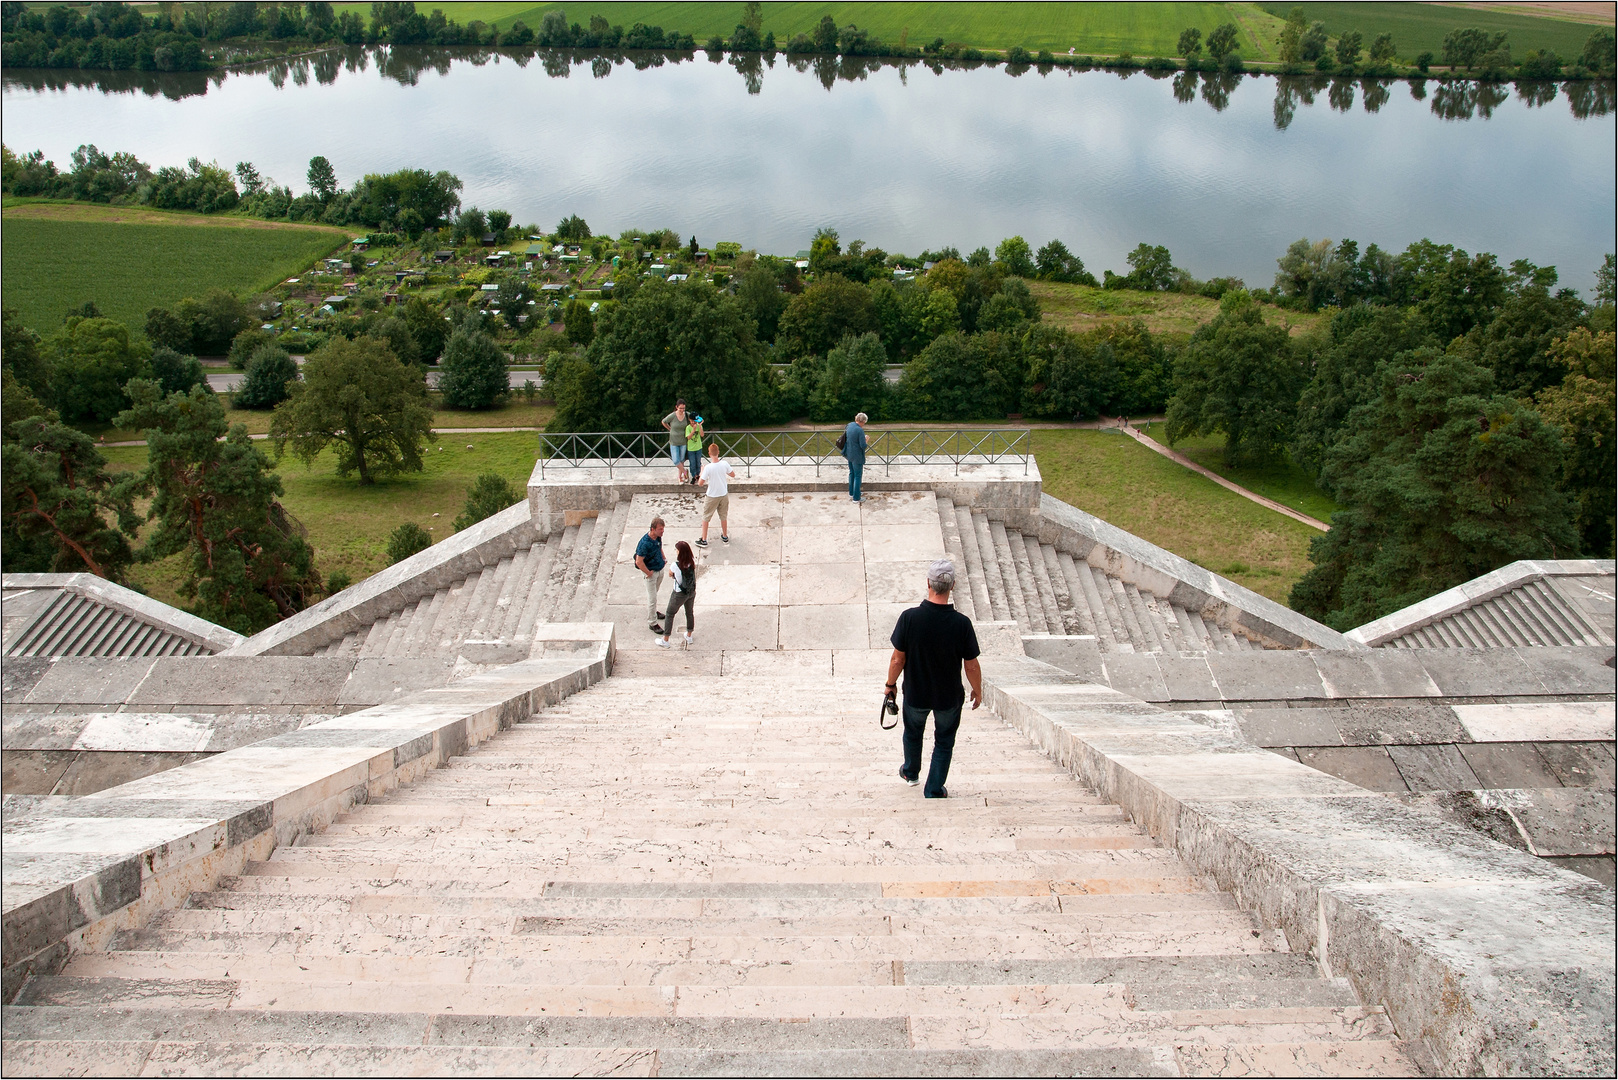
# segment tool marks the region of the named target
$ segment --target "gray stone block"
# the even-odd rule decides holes
[[[0,702],[7,704],[23,701],[54,663],[52,659],[43,657],[13,658],[7,657],[0,666]]]
[[[1413,745],[1451,743],[1471,741],[1463,725],[1449,707],[1438,702],[1380,703],[1355,702],[1347,706],[1320,710],[1322,714],[1330,714],[1337,723],[1344,745]]]
[[[276,656],[161,657],[129,701],[133,705],[229,705],[238,706],[297,705],[335,706],[356,662],[348,658]]]
[[[1409,792],[1408,794],[1390,793],[1388,797],[1398,799],[1403,805],[1440,816],[1498,842],[1524,852],[1528,851],[1527,841],[1517,821],[1507,809],[1497,801],[1485,801],[1479,797],[1490,793],[1471,790]]]
[[[1434,745],[1390,745],[1385,749],[1398,767],[1400,774],[1411,791],[1455,790],[1472,789],[1482,786],[1454,743]]]
[[[1613,647],[1568,646],[1524,648],[1516,650],[1529,672],[1549,694],[1601,694],[1612,695],[1615,691],[1615,671],[1611,664],[1615,654]]]
[[[1169,1060],[1158,1060],[1149,1049],[1060,1049],[866,1050],[829,1048],[803,1052],[775,1052],[680,1049],[660,1050],[656,1058],[659,1076],[764,1077],[854,1076],[884,1077],[949,1076],[1179,1076],[1179,1069]]]
[[[1353,653],[1312,649],[1308,654],[1316,666],[1329,696],[1335,698],[1414,698],[1438,696],[1440,692],[1417,655],[1409,651],[1392,649],[1379,649]]]
[[[1559,780],[1536,751],[1533,743],[1475,743],[1460,745],[1459,750],[1479,780],[1479,786],[1485,788],[1547,788],[1560,786]]]
[[[1612,744],[1592,742],[1535,743],[1535,750],[1564,787],[1596,787],[1611,790],[1615,787],[1615,771]]]
[[[1261,747],[1327,747],[1342,745],[1338,726],[1332,714],[1324,710],[1294,709],[1283,707],[1254,708],[1248,707],[1233,710],[1240,729],[1249,741]]]
[[[73,750],[79,734],[89,721],[89,716],[77,711],[71,712],[26,713],[15,708],[6,710],[4,717],[3,744],[5,750]]]
[[[1277,701],[1319,699],[1328,697],[1319,671],[1308,653],[1266,650],[1262,652],[1215,653],[1208,656],[1207,661],[1224,701],[1272,700]]]
[[[156,661],[151,659],[93,658],[68,658],[57,661],[43,676],[24,699],[31,703],[42,703],[115,706],[124,703],[138,688]]]
[[[1022,645],[1026,654],[1088,680],[1103,681],[1104,677],[1102,657],[1094,637],[1054,637],[1023,637]]]
[[[1158,665],[1158,658],[1152,654],[1138,654],[1111,652],[1104,655],[1103,666],[1107,683],[1114,689],[1149,702],[1165,702],[1170,700],[1168,688]]]
[[[78,751],[52,793],[65,796],[80,796],[94,793],[212,756],[205,752],[163,752],[89,751]]]
[[[420,1013],[268,1011],[188,1008],[49,1007],[15,1006],[5,1009],[6,1039],[63,1041],[140,1040],[191,1042],[323,1043],[356,1046],[418,1044],[431,1018]]]
[[[1160,653],[1156,657],[1158,667],[1167,690],[1168,700],[1178,703],[1205,702],[1217,701],[1222,698],[1206,657],[1183,657]]]
[[[1506,648],[1482,649],[1457,649],[1412,650],[1444,697],[1488,697],[1504,695],[1536,695],[1544,692],[1543,684],[1523,661],[1522,650]]]
[[[366,657],[353,662],[352,671],[335,699],[338,705],[374,705],[393,700],[403,695],[442,685],[450,680],[454,667],[454,659],[429,657],[390,658]],[[527,658],[528,646],[524,645],[521,658]]]
[[[1409,790],[1396,766],[1384,747],[1296,747],[1297,758],[1301,763],[1372,791],[1402,792]]]
[[[16,795],[44,796],[52,794],[61,778],[77,755],[76,751],[64,750],[12,749],[7,747],[0,755],[0,792],[7,796]]]
[[[872,1018],[813,1018],[795,1021],[745,1017],[467,1016],[439,1015],[432,1018],[425,1038],[428,1045],[475,1046],[540,1046],[697,1048],[719,1050],[786,1051],[828,1048],[909,1049],[910,1038],[907,1018],[901,1016]]]
[[[1516,792],[1481,792],[1482,798],[1510,796],[1503,799],[1529,842],[1531,853],[1544,856],[1580,856],[1613,855],[1615,851],[1615,804],[1613,791],[1586,787],[1573,788],[1532,789]]]

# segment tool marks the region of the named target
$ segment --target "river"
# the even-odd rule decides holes
[[[1135,73],[974,65],[940,68],[865,61],[711,61],[706,54],[611,56],[402,50],[327,53],[308,61],[203,77],[118,74],[92,79],[51,71],[6,71],[3,84],[5,143],[17,153],[39,148],[62,165],[81,142],[132,153],[157,166],[198,157],[231,165],[244,160],[300,191],[308,158],[325,154],[345,186],[363,173],[413,167],[452,171],[465,181],[464,202],[546,226],[577,212],[598,232],[670,227],[705,244],[729,239],[770,253],[793,254],[823,225],[894,253],[953,245],[964,251],[1020,233],[1035,246],[1059,237],[1093,270],[1127,270],[1123,256],[1141,241],[1169,246],[1177,264],[1199,277],[1233,275],[1268,286],[1278,257],[1298,237],[1358,240],[1398,251],[1421,237],[1560,268],[1563,283],[1590,295],[1594,270],[1615,244],[1615,131],[1612,83],[1513,86]]]

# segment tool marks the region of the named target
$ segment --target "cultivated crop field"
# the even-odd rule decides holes
[[[793,34],[810,32],[829,13],[840,27],[852,23],[888,43],[922,45],[941,36],[947,42],[1001,50],[1016,45],[1065,53],[1070,47],[1086,54],[1174,55],[1179,33],[1188,26],[1199,26],[1205,33],[1223,22],[1235,22],[1243,31],[1242,54],[1252,60],[1270,59],[1281,21],[1250,3],[997,3],[897,2],[765,2],[762,23],[782,47]],[[477,19],[506,29],[519,19],[536,30],[547,11],[562,10],[570,23],[586,25],[594,14],[627,28],[638,22],[694,35],[699,45],[714,33],[728,38],[741,18],[741,2],[635,0],[536,4],[517,2],[471,2],[444,6],[445,13],[463,23]],[[369,17],[369,3],[335,5]],[[430,2],[417,5],[425,11],[435,5]]]
[[[1082,332],[1106,323],[1138,319],[1154,334],[1190,334],[1219,314],[1219,302],[1203,296],[1169,292],[1147,292],[1136,290],[1108,290],[1070,283],[1029,281],[1029,288],[1040,303],[1043,321],[1074,332]],[[1260,310],[1266,323],[1288,327],[1292,334],[1306,333],[1326,321],[1325,314],[1295,311],[1262,304]]]
[[[1350,30],[1360,30],[1367,44],[1380,32],[1392,33],[1401,58],[1412,61],[1420,52],[1429,51],[1441,59],[1443,38],[1456,28],[1475,27],[1491,33],[1506,32],[1514,59],[1534,49],[1551,49],[1566,62],[1579,55],[1595,24],[1572,20],[1579,17],[1560,11],[1539,15],[1515,13],[1477,5],[1399,2],[1372,3],[1332,2],[1296,2],[1279,0],[1255,5],[1282,19],[1294,7],[1301,7],[1309,21],[1321,21],[1333,37]],[[1613,26],[1611,8],[1604,25]]]
[[[56,328],[67,310],[93,300],[103,314],[138,330],[149,307],[166,306],[217,287],[245,294],[264,290],[302,270],[346,241],[347,230],[83,204],[32,202],[5,206],[0,270],[6,306],[18,309],[25,325],[43,333]]]

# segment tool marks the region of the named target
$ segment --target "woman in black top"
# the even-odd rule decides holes
[[[666,611],[665,634],[658,642],[659,647],[669,648],[674,628],[674,618],[677,611],[683,606],[685,613],[684,643],[691,645],[694,626],[694,598],[697,573],[691,546],[685,541],[679,541],[676,545],[676,556],[671,572],[673,592],[667,603]]]

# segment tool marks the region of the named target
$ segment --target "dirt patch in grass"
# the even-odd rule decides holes
[[[1285,605],[1292,587],[1309,568],[1308,545],[1319,531],[1246,500],[1118,433],[1087,430],[1036,430],[1032,436],[1045,492]]]
[[[1154,334],[1188,336],[1218,314],[1219,302],[1209,298],[1186,294],[1103,289],[1080,285],[1051,282],[1028,282],[1042,309],[1042,320],[1077,333],[1111,322],[1141,320]],[[1286,326],[1293,335],[1308,333],[1324,321],[1325,315],[1292,311],[1261,304],[1260,309],[1267,324]]]

